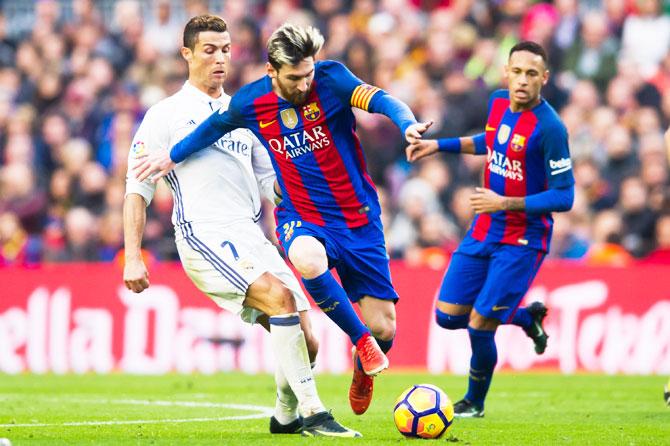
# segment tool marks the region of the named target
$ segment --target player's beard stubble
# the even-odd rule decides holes
[[[282,83],[278,78],[275,79],[278,90],[279,89],[281,97],[285,99],[289,102],[295,105],[301,105],[305,103],[311,91],[311,86],[304,92],[300,92],[297,88],[293,88],[292,91],[284,85]]]

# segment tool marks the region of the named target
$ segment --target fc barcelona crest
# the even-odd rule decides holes
[[[523,150],[526,143],[526,137],[518,134],[514,134],[510,143],[510,147],[515,151],[518,152]]]
[[[280,114],[281,119],[284,126],[290,129],[295,128],[298,123],[298,117],[295,109],[291,108],[286,109],[281,111]]]
[[[321,112],[316,102],[311,102],[303,107],[303,115],[307,120],[312,121],[316,121],[320,116]]]

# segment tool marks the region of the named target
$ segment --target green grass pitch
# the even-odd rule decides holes
[[[309,439],[291,435],[273,436],[268,433],[268,412],[274,406],[274,382],[271,376],[242,374],[143,376],[114,375],[16,376],[0,375],[0,438],[9,438],[14,446],[30,445],[285,445],[314,443],[323,444],[399,445],[411,441],[431,441],[405,439],[394,428],[391,412],[396,397],[411,384],[432,383],[442,388],[453,400],[460,399],[465,389],[467,377],[386,372],[376,380],[375,399],[366,415],[357,417],[350,411],[347,398],[350,376],[317,375],[317,381],[322,399],[342,423],[361,432],[365,437],[359,440]],[[434,442],[464,445],[670,445],[670,409],[664,405],[662,394],[666,378],[657,376],[619,376],[498,373],[494,378],[484,419],[456,421],[448,436]]]

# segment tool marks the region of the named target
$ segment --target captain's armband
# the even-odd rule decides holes
[[[356,87],[352,93],[350,102],[351,106],[367,111],[370,104],[371,99],[377,92],[382,90],[380,88],[367,84],[361,84]]]

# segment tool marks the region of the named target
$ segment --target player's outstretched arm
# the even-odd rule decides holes
[[[207,147],[213,144],[225,134],[241,126],[233,124],[231,110],[222,112],[216,111],[212,114],[187,136],[172,147],[170,151],[170,159],[175,163],[180,163],[194,153]]]
[[[234,120],[230,112],[228,111],[221,113],[217,111],[213,113],[194,130],[187,136],[172,147],[169,152],[154,151],[140,162],[139,162],[134,171],[137,177],[138,181],[143,181],[151,176],[154,183],[164,176],[178,164],[194,153],[207,147],[214,143],[225,134],[235,129],[241,127]]]
[[[408,162],[414,162],[438,152],[439,150],[438,141],[434,139],[426,140],[419,139],[412,143],[407,146],[405,150],[406,156]]]
[[[123,215],[124,229],[124,252],[125,260],[123,276],[125,287],[134,292],[139,293],[150,286],[149,275],[141,254],[141,242],[146,220],[146,204],[142,195],[131,193],[126,196],[124,203]]]
[[[473,136],[454,138],[444,138],[436,140],[416,140],[406,147],[406,154],[408,162],[413,162],[438,152],[464,153],[467,154],[482,155],[487,153],[485,137],[484,132]]]

